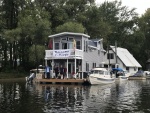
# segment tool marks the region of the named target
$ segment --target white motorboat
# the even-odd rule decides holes
[[[89,81],[91,85],[94,84],[105,84],[114,83],[115,81],[115,77],[108,69],[104,68],[95,68],[91,70],[89,77]]]

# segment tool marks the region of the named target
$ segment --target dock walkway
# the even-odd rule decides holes
[[[44,83],[57,84],[83,84],[87,81],[83,79],[39,79],[35,78],[34,81],[34,82],[38,83],[42,83],[40,84]]]

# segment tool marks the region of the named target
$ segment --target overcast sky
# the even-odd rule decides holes
[[[144,14],[148,7],[149,9],[150,7],[150,0],[122,0],[122,5],[124,6],[128,6],[130,10],[131,7],[132,8],[136,8],[136,10],[135,10],[139,15]],[[105,1],[115,1],[113,0],[96,0],[96,3],[99,4],[103,3]],[[121,0],[116,0],[119,1]]]

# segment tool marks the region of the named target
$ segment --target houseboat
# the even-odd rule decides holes
[[[86,78],[87,74],[92,68],[97,67],[104,64],[102,64],[102,63],[104,59],[105,50],[103,48],[103,39],[90,39],[90,36],[86,34],[81,33],[65,32],[64,32],[48,36],[49,40],[49,49],[47,50],[45,50],[45,65],[50,64],[51,64],[52,68],[53,71],[55,66],[56,66],[60,67],[61,65],[66,68],[66,78],[73,78],[73,77],[75,74],[76,78],[75,76],[74,78],[82,79]]]

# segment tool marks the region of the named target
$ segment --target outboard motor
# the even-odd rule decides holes
[[[35,73],[31,73],[29,77],[26,77],[26,81],[29,83],[33,83],[33,79],[35,78]]]

